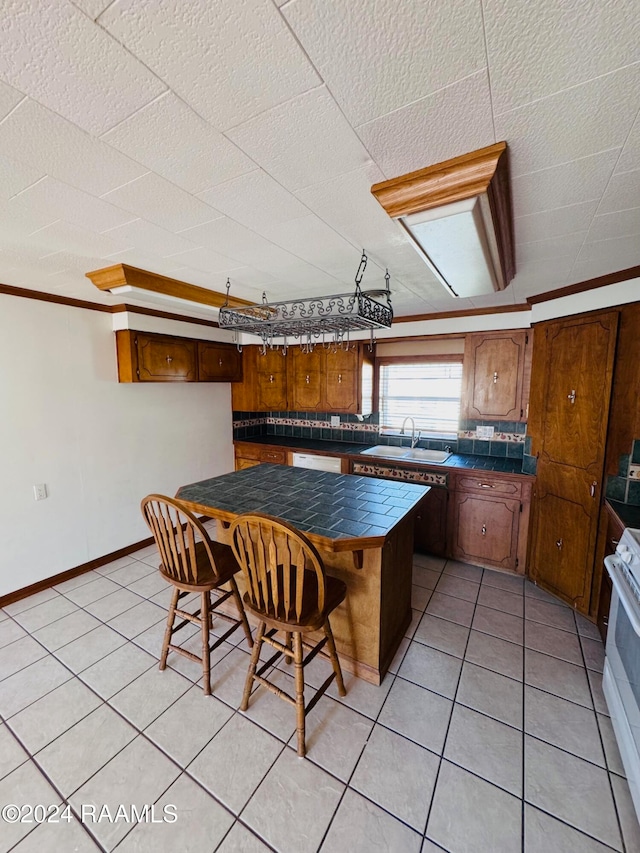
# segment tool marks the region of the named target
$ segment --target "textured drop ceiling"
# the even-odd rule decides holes
[[[377,288],[388,265],[398,316],[523,302],[527,296],[640,264],[640,18],[637,0],[401,0],[115,0],[5,0],[0,31],[0,279],[2,283],[107,303],[121,301],[96,290],[83,273],[121,262],[222,291],[229,276],[235,296],[285,298],[350,290],[363,246],[372,259],[363,284]],[[518,275],[504,293],[454,301],[434,279],[400,231],[369,193],[371,184],[505,139],[510,147]]]

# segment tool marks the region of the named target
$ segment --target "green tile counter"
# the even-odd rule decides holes
[[[327,572],[347,583],[347,599],[332,615],[332,626],[342,664],[350,671],[373,684],[380,684],[411,621],[411,592],[414,516],[429,491],[429,486],[269,464],[265,464],[181,487],[175,495],[196,513],[218,519],[218,539],[229,543],[228,527],[237,515],[247,512],[266,513],[288,522],[305,533],[321,553]]]

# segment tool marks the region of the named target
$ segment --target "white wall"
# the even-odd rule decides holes
[[[140,499],[152,491],[173,495],[180,485],[233,470],[232,424],[230,383],[118,384],[112,315],[0,294],[0,596],[146,538],[150,534],[139,512]],[[50,497],[38,503],[33,498],[33,484],[46,482]],[[190,326],[189,335],[199,337],[198,326]]]

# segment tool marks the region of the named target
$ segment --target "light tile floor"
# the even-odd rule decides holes
[[[70,806],[71,820],[57,823],[3,823],[0,827],[0,850],[27,851],[236,851],[428,853],[595,853],[640,851],[640,834],[601,688],[603,649],[594,626],[528,582],[492,571],[416,554],[414,566],[414,618],[384,684],[378,688],[346,675],[348,695],[340,700],[333,686],[307,719],[308,761],[296,758],[294,710],[262,688],[255,692],[248,713],[237,711],[248,662],[247,646],[239,631],[215,655],[212,698],[201,694],[199,665],[172,655],[166,673],[156,669],[169,591],[156,572],[155,549],[149,548],[0,610],[0,804]],[[118,806],[155,804],[155,822],[78,821],[81,808],[106,804],[114,815]],[[307,681],[316,686],[324,679],[329,664],[317,659],[307,668]],[[271,673],[285,689],[292,689],[288,666]],[[185,638],[199,652],[197,631],[188,625]],[[177,815],[175,822],[161,822],[165,805],[168,816]]]

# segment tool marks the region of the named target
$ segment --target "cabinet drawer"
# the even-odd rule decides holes
[[[286,464],[286,450],[275,450],[263,447],[259,445],[247,443],[248,444],[238,444],[235,451],[236,457],[246,459],[256,460],[258,462],[268,462],[280,464]]]
[[[456,489],[460,491],[491,495],[505,496],[516,499],[520,499],[522,492],[522,483],[515,480],[498,479],[490,475],[485,475],[482,473],[471,475],[456,475]]]

